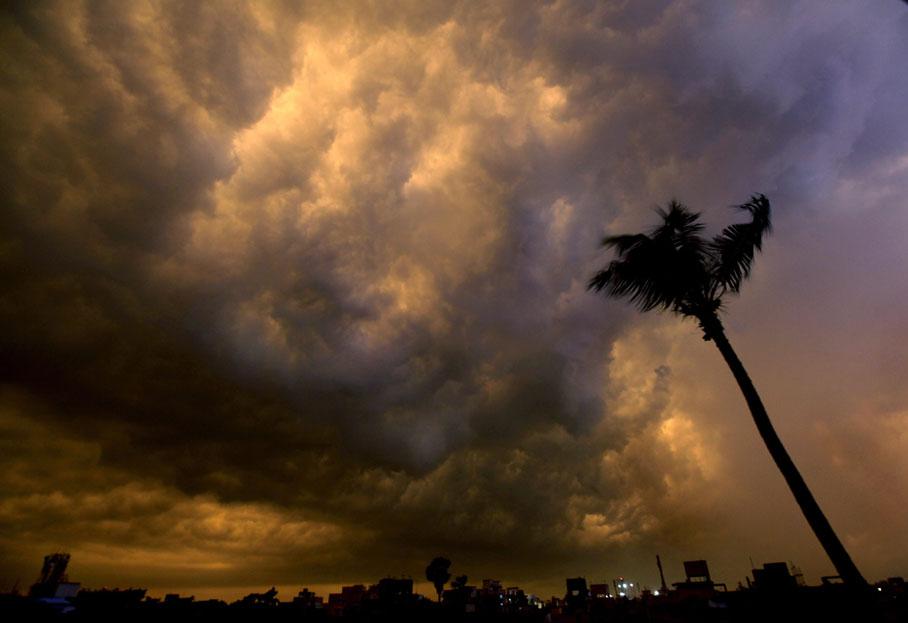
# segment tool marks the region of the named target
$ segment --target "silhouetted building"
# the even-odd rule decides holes
[[[375,587],[378,600],[385,604],[398,604],[403,603],[411,599],[413,595],[413,580],[410,578],[382,578]]]
[[[905,581],[901,576],[887,578],[886,580],[875,583],[874,587],[877,592],[879,597],[886,603],[895,604],[900,604],[902,608],[908,610],[908,592]]]
[[[499,580],[491,579],[483,579],[482,584],[482,590],[486,591],[495,592],[500,592],[502,589],[501,583]]]
[[[81,587],[80,583],[69,582],[66,572],[70,559],[70,553],[54,553],[45,556],[40,574],[36,582],[30,587],[29,596],[34,598],[57,599],[65,599],[75,597],[78,593]]]
[[[589,591],[591,599],[596,600],[607,599],[611,597],[610,588],[607,583],[599,583],[597,584],[590,584]]]
[[[183,597],[175,593],[170,593],[164,595],[163,604],[170,607],[186,607],[193,603],[196,597],[192,596]]]
[[[308,590],[308,588],[303,588],[293,600],[292,604],[299,608],[315,610],[323,608],[323,598]]]
[[[504,610],[511,613],[519,613],[525,611],[528,607],[528,600],[526,595],[523,590],[518,587],[509,587],[504,590]]]
[[[589,594],[586,579],[581,576],[576,578],[566,578],[566,589],[565,600],[569,610],[574,611],[586,610]]]
[[[476,612],[480,601],[480,590],[473,586],[462,585],[444,591],[442,600],[445,607],[456,613],[460,613],[471,614]]]
[[[564,614],[567,608],[567,604],[565,600],[554,596],[546,603],[546,609],[548,610],[549,616],[547,620],[550,618],[554,620]]]
[[[476,606],[476,611],[488,614],[500,612],[504,606],[505,602],[505,595],[500,581],[493,579],[483,579],[481,591],[479,589],[478,600]]]
[[[687,579],[685,580],[689,582],[706,583],[711,582],[711,578],[707,562],[706,560],[694,560],[692,561],[685,561],[683,563]]]
[[[752,569],[755,590],[770,591],[788,591],[796,589],[798,586],[797,580],[789,571],[787,564],[784,562],[773,562],[764,564],[762,569]]]
[[[640,587],[638,583],[622,576],[620,576],[613,580],[613,588],[614,586],[616,596],[620,598],[635,599],[639,594]]]
[[[683,599],[690,598],[710,599],[715,594],[717,587],[722,587],[723,591],[727,591],[727,587],[725,583],[717,583],[712,580],[708,567],[707,561],[703,560],[694,560],[692,561],[684,561],[684,566],[686,578],[685,582],[673,583],[675,590],[676,597]]]
[[[570,578],[566,579],[566,599],[570,599],[572,598],[585,600],[589,595],[586,579],[582,577],[575,578]]]
[[[358,584],[357,585],[343,586],[340,593],[333,593],[329,594],[327,610],[330,616],[343,616],[350,611],[359,610],[367,594],[367,590],[364,585]]]

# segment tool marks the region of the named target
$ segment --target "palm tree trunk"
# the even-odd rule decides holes
[[[709,318],[701,321],[701,326],[704,330],[704,339],[712,339],[731,370],[744,396],[756,426],[769,452],[789,487],[809,524],[843,581],[851,586],[866,586],[866,581],[854,563],[819,506],[774,429],[760,398],[749,376],[725,335],[723,327],[717,318]]]

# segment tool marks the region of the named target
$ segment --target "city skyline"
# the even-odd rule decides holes
[[[436,601],[441,602],[442,591],[447,595],[465,589],[509,593],[519,590],[522,595],[538,605],[568,598],[578,586],[592,598],[625,598],[632,600],[649,597],[667,597],[673,592],[677,595],[690,587],[692,581],[697,588],[705,583],[712,590],[750,591],[764,583],[766,574],[771,571],[775,582],[783,578],[794,586],[810,589],[799,566],[791,562],[773,562],[755,566],[730,589],[729,582],[713,575],[706,560],[683,561],[679,576],[674,568],[666,572],[660,559],[656,559],[659,577],[658,583],[651,583],[621,574],[606,574],[601,578],[579,576],[562,580],[567,586],[566,591],[549,596],[533,593],[514,583],[493,578],[470,578],[462,568],[452,568],[459,575],[449,573],[440,584],[441,589],[430,579],[428,566],[423,577],[415,577],[406,573],[335,585],[273,585],[267,590],[257,586],[245,591],[233,586],[227,593],[207,594],[182,593],[165,589],[150,590],[142,586],[84,586],[70,572],[71,554],[59,552],[45,555],[43,567],[32,585],[19,582],[9,591],[0,590],[1,594],[23,596],[38,599],[62,595],[69,599],[75,598],[80,591],[105,592],[141,591],[144,598],[155,600],[162,599],[235,602],[266,593],[274,593],[278,600],[287,601],[282,595],[304,594],[323,599],[326,605],[329,597],[338,597],[350,590],[361,592],[373,592],[387,582],[394,584],[394,593],[403,588],[410,594],[433,601],[432,593],[437,593]],[[905,580],[897,576],[870,580],[871,591],[881,591],[883,585],[901,590]],[[839,576],[829,576],[821,579],[822,585],[845,586]],[[442,559],[448,572],[452,570],[451,561]],[[777,590],[781,587],[774,584],[772,590]]]
[[[601,580],[618,573],[654,585],[657,553],[669,572],[685,560],[708,559],[714,576],[736,585],[757,561],[793,561],[811,584],[834,572],[762,445],[732,375],[692,321],[647,313],[586,291],[590,277],[612,257],[599,247],[603,236],[651,228],[657,207],[676,199],[703,215],[708,235],[741,218],[729,207],[762,192],[772,201],[774,227],[740,296],[728,299],[723,322],[788,449],[840,538],[868,580],[908,575],[908,279],[908,125],[902,120],[908,95],[908,4],[894,0],[867,5],[842,1],[460,2],[11,3],[0,9],[0,165],[0,591],[33,581],[35,561],[55,550],[73,554],[73,572],[86,586],[140,586],[158,592],[239,594],[276,587],[335,586],[420,571],[436,555],[452,559],[454,574],[496,578],[548,597],[573,575]]]
[[[661,587],[650,590],[627,578],[618,577],[609,582],[589,582],[583,577],[566,577],[564,595],[544,599],[494,579],[471,583],[465,574],[452,579],[450,559],[436,556],[424,570],[436,593],[435,600],[415,592],[412,578],[381,578],[376,583],[345,585],[325,598],[304,587],[291,599],[282,599],[276,587],[250,593],[237,600],[207,599],[173,593],[162,596],[150,595],[145,588],[85,589],[66,574],[71,555],[59,552],[45,556],[39,580],[30,587],[27,596],[17,592],[0,594],[0,611],[6,615],[31,620],[95,620],[99,617],[124,616],[144,621],[216,618],[228,620],[383,621],[476,621],[513,620],[545,622],[612,621],[700,621],[720,615],[722,620],[901,621],[906,613],[904,578],[892,577],[869,585],[837,576],[823,579],[821,586],[806,585],[800,571],[783,562],[767,563],[752,570],[752,577],[730,592],[726,583],[713,578],[706,560],[683,561],[684,580],[667,585],[659,562]]]

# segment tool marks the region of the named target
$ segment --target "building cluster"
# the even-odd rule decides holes
[[[293,601],[297,606],[310,611],[324,610],[327,616],[334,618],[348,617],[407,607],[424,598],[413,593],[413,580],[409,578],[382,578],[379,582],[368,587],[358,584],[342,587],[340,592],[329,594],[327,602],[307,589],[303,589]]]
[[[483,579],[480,586],[469,585],[465,582],[444,591],[442,595],[442,606],[446,611],[467,616],[478,615],[486,615],[494,613],[516,615],[539,611],[545,604],[535,596],[526,593],[518,587],[504,587],[500,581],[493,579]]]
[[[564,595],[542,600],[516,586],[505,586],[499,581],[487,578],[478,585],[468,585],[466,575],[458,578],[434,600],[415,593],[411,578],[385,578],[372,585],[354,584],[324,598],[304,587],[291,601],[279,600],[277,588],[250,594],[230,604],[220,600],[197,600],[193,597],[168,594],[162,598],[150,597],[140,588],[87,590],[67,578],[68,554],[47,555],[38,578],[26,597],[15,593],[0,595],[0,620],[106,620],[112,617],[138,621],[220,620],[225,621],[393,621],[403,623],[421,621],[523,621],[535,623],[653,622],[718,621],[908,621],[908,595],[903,578],[895,577],[877,583],[868,590],[855,591],[833,577],[825,578],[820,586],[806,586],[800,573],[785,563],[768,563],[752,571],[752,577],[731,592],[725,583],[714,580],[704,559],[684,562],[685,579],[667,587],[659,560],[661,586],[654,590],[622,576],[609,582],[589,583],[582,577],[566,578]]]

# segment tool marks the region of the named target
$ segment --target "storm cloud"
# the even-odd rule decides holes
[[[74,575],[99,585],[126,581],[176,589],[341,583],[418,571],[439,552],[472,577],[495,576],[554,593],[565,574],[632,575],[654,584],[653,558],[710,558],[729,583],[745,576],[747,559],[794,559],[813,578],[830,571],[759,441],[728,371],[693,326],[666,316],[645,317],[585,292],[586,279],[608,258],[596,248],[602,235],[650,226],[656,205],[677,196],[718,226],[734,216],[726,207],[763,191],[775,205],[775,233],[726,323],[786,442],[852,553],[869,577],[908,573],[906,500],[908,287],[905,282],[908,174],[907,78],[908,12],[902,3],[645,2],[449,3],[21,3],[5,8],[2,20],[0,302],[1,580],[29,575],[47,549],[72,551]]]

